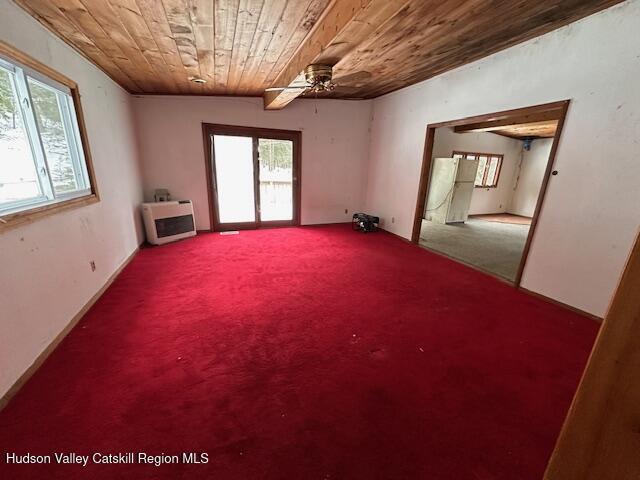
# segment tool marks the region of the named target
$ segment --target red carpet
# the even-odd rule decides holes
[[[252,231],[229,236],[206,234],[168,246],[143,249],[38,372],[0,414],[0,477],[4,479],[322,479],[540,480],[598,328],[593,321],[524,294],[499,281],[407,243],[387,233],[359,234],[344,225]],[[208,464],[148,465],[5,465],[5,452],[52,455],[56,452],[94,453],[145,452],[152,454],[208,453]]]

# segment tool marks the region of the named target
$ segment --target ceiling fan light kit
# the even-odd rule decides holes
[[[314,92],[333,91],[336,86],[332,81],[332,66],[319,64],[309,64],[304,71],[305,79],[308,85],[309,90]]]
[[[352,86],[344,85],[350,82],[356,84],[371,77],[371,73],[366,71],[360,71],[334,78],[333,66],[326,64],[311,64],[306,66],[294,82],[288,86],[266,88],[264,92],[290,92],[294,94],[292,98],[303,96],[310,93],[315,93],[316,99],[318,93],[326,93],[337,92],[342,94],[346,94],[359,90],[356,85]]]

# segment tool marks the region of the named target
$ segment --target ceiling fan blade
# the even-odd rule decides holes
[[[337,77],[332,80],[337,84],[343,84],[355,83],[367,80],[367,79],[371,78],[372,74],[367,71],[359,71],[353,73]]]
[[[299,91],[303,91],[307,89],[307,87],[303,87],[301,86],[299,87],[271,87],[267,88],[264,90],[265,92],[280,91],[286,91],[290,90]]]
[[[354,87],[348,86],[337,85],[334,90],[335,92],[342,93],[351,93],[356,92],[360,89],[358,87]]]

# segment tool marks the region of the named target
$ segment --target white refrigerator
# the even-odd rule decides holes
[[[432,164],[429,190],[425,210],[424,218],[439,224],[465,222],[468,218],[468,214],[474,187],[478,164],[478,160],[470,160],[459,158],[434,158]]]

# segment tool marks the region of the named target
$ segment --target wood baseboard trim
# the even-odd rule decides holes
[[[567,304],[546,296],[542,294],[529,290],[523,287],[519,287],[518,289],[527,294],[547,302],[581,315],[600,323],[603,322],[603,318]]]
[[[325,226],[344,225],[348,225],[352,223],[352,220],[348,220],[344,221],[336,222],[316,223],[302,224],[298,225],[301,227],[321,227]]]
[[[407,243],[414,244],[411,240],[404,237],[396,233],[390,231],[382,227],[378,227],[378,231],[379,230],[394,236],[399,239]]]
[[[319,223],[309,224],[289,225],[273,227],[265,227],[253,229],[247,229],[250,230],[257,230],[271,228],[283,228],[302,227],[306,227],[339,225],[347,225],[352,223],[350,220],[349,221],[339,222]],[[199,229],[195,231],[199,234],[204,233],[219,233],[221,232],[211,229]]]
[[[115,280],[122,271],[131,261],[139,251],[142,245],[140,245],[131,253],[111,275],[102,287],[97,291],[64,328],[36,358],[33,362],[7,391],[0,399],[0,412],[27,382],[31,377],[35,373],[62,341],[78,323],[87,312],[98,300]]]
[[[516,286],[516,288],[524,293],[542,300],[586,317],[600,323],[603,323],[603,318],[567,304],[533,291],[527,289],[521,286]],[[504,282],[514,287],[513,283],[505,279],[473,265],[447,255],[441,252],[436,251],[422,245],[418,244],[419,247],[437,255],[439,255],[457,262],[476,270],[491,276],[496,279]],[[381,228],[379,229],[404,241],[415,245],[413,242],[397,234]]]

